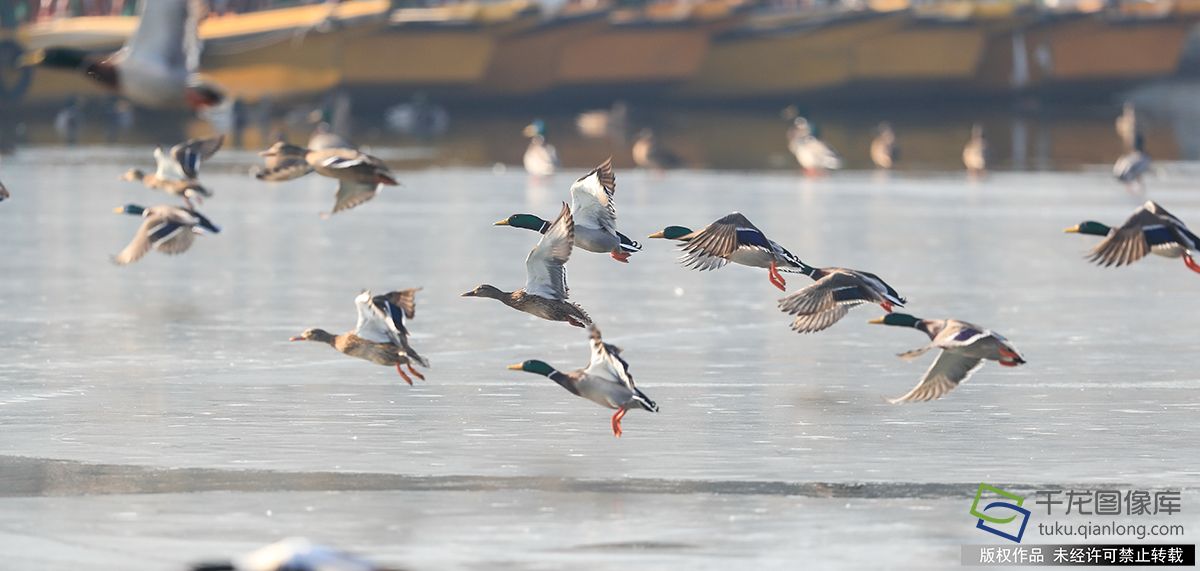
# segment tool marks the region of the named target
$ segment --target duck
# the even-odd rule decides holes
[[[171,255],[181,254],[191,247],[196,235],[208,233],[217,234],[221,230],[206,217],[193,209],[167,205],[144,207],[134,204],[115,208],[113,213],[141,216],[144,220],[131,242],[117,255],[113,256],[112,261],[118,265],[127,265],[140,259],[153,248],[164,254]]]
[[[610,158],[576,181],[570,188],[572,198],[571,211],[575,226],[575,246],[591,252],[606,253],[619,262],[628,263],[631,254],[641,251],[641,245],[616,230],[615,175]],[[493,224],[499,226],[508,226],[546,233],[551,223],[533,214],[514,214]]]
[[[196,9],[189,10],[190,0],[160,0],[141,3],[141,15],[133,35],[119,51],[106,55],[96,55],[77,48],[65,47],[48,47],[27,52],[22,59],[22,65],[74,71],[85,75],[100,85],[140,106],[159,109],[185,106],[201,110],[221,105],[226,99],[223,89],[195,73],[199,59],[199,42],[196,31],[200,15]]]
[[[314,544],[303,538],[289,538],[257,549],[233,560],[198,563],[191,566],[191,571],[393,571],[334,548]]]
[[[662,171],[681,167],[683,162],[680,157],[665,146],[661,145],[652,129],[646,128],[640,131],[632,147],[632,157],[637,167]]]
[[[1129,151],[1118,158],[1113,167],[1113,174],[1116,179],[1126,185],[1128,189],[1135,191],[1144,190],[1143,176],[1150,170],[1152,163],[1150,157],[1144,152],[1144,138],[1140,133],[1135,135],[1133,143]]]
[[[508,366],[508,370],[516,370],[545,376],[573,394],[615,411],[611,419],[611,426],[614,436],[618,438],[623,434],[621,422],[628,411],[635,409],[658,413],[658,405],[635,385],[628,363],[621,356],[622,349],[604,342],[599,329],[592,325],[590,331],[591,358],[588,367],[567,372],[560,372],[542,360],[529,360]]]
[[[1065,229],[1065,233],[1075,233],[1105,237],[1088,254],[1087,259],[1099,265],[1120,267],[1135,262],[1152,253],[1166,258],[1182,258],[1186,267],[1200,274],[1200,266],[1190,253],[1200,251],[1200,238],[1180,220],[1154,201],[1147,201],[1140,207],[1118,228],[1113,228],[1099,222],[1089,220]]]
[[[903,307],[907,301],[891,286],[876,275],[868,272],[838,267],[816,268],[803,264],[798,271],[812,278],[815,283],[779,300],[778,307],[782,312],[796,316],[790,328],[798,333],[808,333],[821,331],[833,325],[845,316],[849,310],[864,303],[877,303],[889,314],[897,306]]]
[[[481,297],[495,299],[514,309],[551,321],[562,321],[578,327],[587,327],[593,323],[582,307],[568,301],[569,290],[567,286],[565,265],[571,254],[575,232],[573,219],[570,209],[564,201],[560,214],[531,251],[526,260],[527,281],[525,287],[512,292],[506,292],[488,284],[482,284],[470,291],[463,293],[461,297]]]
[[[806,118],[797,116],[788,132],[788,147],[805,173],[811,176],[820,175],[831,170],[841,169],[841,160],[833,149],[815,135],[809,122]]]
[[[752,267],[767,268],[770,283],[782,291],[786,291],[786,281],[779,272],[799,273],[807,266],[797,257],[779,244],[770,239],[740,212],[734,212],[717,220],[700,231],[694,231],[682,226],[669,226],[647,237],[684,242],[680,247],[684,253],[679,262],[685,267],[702,271],[719,269],[730,262]]]
[[[967,322],[952,319],[940,320],[921,319],[908,314],[890,313],[868,323],[913,328],[927,334],[932,341],[929,345],[897,355],[903,360],[910,361],[933,349],[940,349],[940,354],[916,386],[903,396],[887,400],[893,404],[929,401],[941,398],[965,381],[981,366],[984,360],[992,360],[1005,367],[1014,367],[1027,363],[1019,352],[1007,339],[997,333]]]
[[[608,137],[623,141],[628,125],[628,105],[622,101],[616,101],[607,109],[598,109],[582,112],[576,116],[576,126],[579,133],[585,137],[598,139]]]
[[[139,169],[129,169],[122,175],[121,180],[141,183],[147,188],[163,192],[183,199],[188,208],[193,208],[193,200],[202,203],[204,198],[211,197],[213,193],[195,180],[184,180],[160,178],[155,174],[148,174]]]
[[[1140,133],[1135,106],[1132,101],[1125,101],[1122,107],[1122,113],[1115,119],[1115,130],[1118,136],[1121,140],[1125,149],[1130,150],[1134,149],[1136,140]]]
[[[527,173],[536,177],[548,177],[553,175],[560,166],[558,155],[555,147],[546,141],[546,126],[544,120],[536,119],[524,128],[523,135],[531,140],[523,156],[523,164]]]
[[[982,124],[976,122],[972,127],[970,138],[964,147],[962,154],[962,160],[969,174],[974,175],[981,175],[987,170],[988,147]]]
[[[283,142],[278,142],[259,154],[274,168],[260,169],[255,175],[259,180],[270,181],[289,180],[311,172],[339,181],[334,207],[331,212],[320,214],[325,218],[342,211],[356,207],[374,198],[380,186],[399,184],[383,161],[375,157],[354,149],[342,148],[333,148],[318,150],[297,147]]]
[[[193,138],[173,146],[165,153],[161,146],[155,148],[154,155],[156,162],[156,169],[155,176],[160,179],[193,180],[198,179],[200,163],[211,158],[222,146],[225,139],[224,135],[218,135],[213,137],[203,138]]]
[[[872,141],[870,147],[870,156],[874,164],[881,169],[892,169],[899,157],[899,150],[894,131],[889,123],[885,121],[880,123],[877,129],[877,135]]]
[[[426,368],[430,366],[428,361],[415,352],[408,343],[409,334],[405,322],[415,316],[415,296],[420,287],[390,292],[382,295],[374,295],[368,290],[361,292],[355,299],[358,320],[354,331],[336,335],[319,328],[311,328],[304,331],[298,336],[291,337],[290,341],[312,341],[326,343],[343,354],[385,366],[393,366],[404,381],[412,387],[413,381],[402,365],[407,366],[409,372],[423,381],[426,377],[412,366],[414,362]]]

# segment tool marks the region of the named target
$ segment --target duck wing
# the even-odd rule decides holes
[[[201,162],[210,158],[222,147],[224,140],[224,134],[208,138],[195,138],[176,145],[170,149],[170,155],[173,161],[179,165],[181,171],[186,178],[193,179],[198,178],[198,172]]]
[[[583,226],[600,229],[611,234],[616,234],[615,181],[611,157],[595,169],[575,182],[571,188],[572,203],[571,210],[575,223]]]
[[[525,288],[526,293],[549,299],[562,301],[568,299],[569,290],[567,286],[565,264],[570,256],[574,239],[574,222],[568,205],[564,201],[560,214],[543,235],[536,246],[532,249],[526,260],[527,280]]]
[[[812,284],[779,300],[778,306],[780,310],[796,317],[791,328],[800,333],[816,332],[829,327],[845,316],[850,308],[868,302],[873,303],[881,301],[879,295],[858,276],[840,269],[832,269],[824,276]]]
[[[365,183],[354,181],[339,179],[338,189],[335,198],[335,203],[331,212],[324,216],[328,216],[342,211],[351,209],[369,201],[374,198],[377,192],[377,185],[374,183]]]
[[[1109,235],[1094,247],[1087,257],[1089,261],[1108,267],[1128,265],[1150,254],[1150,245],[1146,237],[1146,231],[1164,227],[1175,217],[1166,214],[1167,218],[1153,211],[1156,204],[1149,202],[1137,210],[1122,226],[1111,231]]]
[[[366,290],[355,299],[358,318],[356,333],[359,337],[381,343],[391,343],[401,348],[404,354],[422,366],[429,367],[429,362],[414,351],[408,343],[409,334],[405,323],[406,317],[411,318],[415,308],[414,304],[415,294],[421,288],[417,288],[373,296]],[[393,300],[400,301],[402,305],[394,304]]]
[[[174,218],[167,212],[156,210],[157,206],[151,208],[150,215],[146,216],[131,242],[118,254],[113,257],[112,261],[118,265],[125,265],[135,262],[143,257],[153,247],[160,244],[164,246],[168,242],[177,239],[182,240],[159,251],[172,254],[184,251],[190,246],[191,242],[190,238],[177,238],[182,235],[191,235],[190,227],[179,220]]]
[[[921,402],[939,399],[970,377],[982,364],[982,359],[966,357],[951,350],[944,349],[925,374],[921,381],[907,393],[897,398],[888,399],[890,403],[895,404],[909,402]]]
[[[139,21],[134,34],[126,44],[122,51],[122,57],[136,65],[149,65],[177,69],[183,72],[188,68],[189,61],[188,36],[194,36],[194,24],[189,17],[189,0],[156,0],[142,3]],[[193,28],[193,32],[189,34],[188,27]]]
[[[738,248],[756,248],[774,255],[775,251],[769,239],[742,214],[734,212],[714,222],[700,231],[681,237],[685,241],[680,247],[684,253],[679,262],[686,267],[703,271],[717,269],[729,263],[729,258]]]

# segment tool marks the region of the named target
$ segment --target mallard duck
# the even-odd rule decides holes
[[[1064,230],[1068,233],[1076,233],[1105,237],[1088,255],[1088,260],[1106,267],[1128,265],[1151,253],[1168,258],[1182,258],[1186,266],[1193,271],[1200,273],[1200,267],[1190,253],[1200,251],[1200,237],[1188,229],[1182,221],[1153,201],[1147,201],[1130,216],[1120,228],[1112,228],[1097,221],[1086,221]]]
[[[159,179],[194,180],[198,178],[200,164],[204,161],[209,159],[222,147],[224,140],[224,134],[207,138],[194,138],[175,145],[166,152],[160,147],[155,147],[154,154],[157,166],[155,176]]]
[[[191,566],[191,571],[389,571],[388,569],[373,564],[365,560],[333,548],[311,544],[308,540],[300,538],[289,538],[263,547],[230,561],[200,563]]]
[[[679,156],[661,144],[652,129],[647,128],[640,131],[632,147],[632,158],[638,167],[662,171],[682,167],[683,161]]]
[[[919,383],[905,395],[888,401],[894,404],[934,400],[942,397],[970,377],[982,364],[982,360],[995,360],[1002,366],[1015,367],[1026,362],[1009,341],[997,333],[966,322],[955,320],[934,320],[920,319],[908,314],[891,313],[868,323],[914,328],[928,335],[932,341],[929,345],[897,355],[903,360],[912,360],[933,349],[941,349],[940,354]]]
[[[547,177],[553,175],[560,165],[556,149],[553,145],[546,143],[546,124],[540,119],[536,119],[524,128],[523,135],[531,140],[523,156],[523,165],[528,174],[539,177]]]
[[[160,191],[183,199],[188,208],[193,208],[192,199],[202,203],[204,198],[211,197],[213,193],[199,183],[193,180],[166,179],[160,178],[155,174],[147,174],[139,169],[130,169],[123,174],[121,179],[125,181],[140,182],[147,188]]]
[[[153,247],[162,253],[170,255],[183,253],[191,247],[195,235],[207,233],[219,233],[220,229],[204,216],[195,210],[167,205],[158,205],[147,208],[134,204],[129,204],[114,209],[115,213],[143,216],[144,220],[133,239],[120,253],[113,257],[113,262],[119,265],[127,265],[140,259]]]
[[[588,367],[567,372],[560,372],[543,361],[529,360],[509,366],[509,370],[518,370],[545,376],[573,394],[584,398],[610,409],[617,409],[610,420],[614,436],[618,437],[622,435],[621,421],[629,409],[640,409],[658,413],[657,404],[635,386],[633,378],[629,371],[629,365],[621,356],[621,350],[617,347],[603,342],[600,331],[593,325],[590,329],[591,341],[591,358]]]
[[[1136,139],[1140,135],[1139,130],[1135,107],[1132,101],[1127,101],[1123,104],[1122,113],[1115,119],[1115,129],[1126,150],[1131,150],[1135,148]]]
[[[319,174],[339,181],[335,204],[331,212],[321,214],[325,217],[353,208],[374,198],[380,185],[399,185],[382,160],[354,149],[336,148],[317,150],[302,148],[277,141],[272,147],[260,154],[273,168],[262,169],[255,175],[257,179],[269,181],[289,180],[314,171]]]
[[[872,141],[870,147],[870,156],[873,162],[878,168],[885,169],[892,169],[899,157],[899,149],[896,140],[896,136],[889,122],[881,122],[878,127],[878,131],[876,136]]]
[[[1118,158],[1113,167],[1113,175],[1119,181],[1126,184],[1129,189],[1142,191],[1143,185],[1142,178],[1150,169],[1152,163],[1150,158],[1144,151],[1144,137],[1140,134],[1136,134],[1131,149],[1125,154]]]
[[[571,209],[575,227],[575,246],[591,252],[608,253],[617,261],[627,263],[631,254],[641,250],[641,244],[616,231],[615,178],[611,157],[598,167],[576,181],[571,188],[572,202]],[[545,233],[550,226],[549,222],[531,214],[515,214],[493,224],[500,226],[511,226]]]
[[[811,276],[815,283],[779,300],[778,307],[782,312],[796,316],[790,328],[799,333],[817,332],[828,328],[845,316],[850,309],[864,303],[877,303],[886,311],[891,312],[895,306],[904,306],[906,300],[893,288],[875,274],[849,269],[833,267],[820,269],[804,265],[798,272]]]
[[[753,267],[767,268],[770,283],[782,291],[786,291],[786,282],[779,272],[798,273],[807,266],[794,255],[777,243],[769,239],[741,213],[735,212],[719,219],[700,231],[693,232],[688,228],[680,226],[669,226],[649,237],[675,240],[683,242],[680,247],[684,253],[679,262],[686,267],[703,271],[718,269],[730,262]]]
[[[789,151],[794,155],[797,161],[808,175],[818,175],[830,170],[836,170],[841,168],[841,160],[835,151],[815,135],[808,120],[803,117],[796,117],[787,133]]]
[[[158,0],[141,3],[141,16],[134,34],[119,51],[108,55],[94,55],[76,48],[52,47],[30,51],[22,58],[25,65],[77,71],[138,105],[156,108],[178,107],[184,105],[197,109],[209,108],[220,104],[226,99],[221,89],[197,75],[195,70],[199,61],[199,42],[195,30],[200,16],[197,9],[189,10],[189,4],[200,5],[186,0]]]
[[[570,256],[574,240],[574,225],[570,210],[564,201],[559,216],[531,251],[526,260],[527,279],[526,286],[513,292],[505,292],[491,285],[483,284],[461,295],[465,297],[484,297],[498,300],[510,307],[550,321],[564,321],[574,326],[583,327],[590,325],[592,321],[581,307],[568,301],[568,291],[565,265]]]
[[[290,338],[290,341],[316,341],[328,344],[344,354],[385,366],[393,366],[405,382],[412,386],[413,381],[400,365],[405,365],[412,374],[423,381],[425,377],[412,366],[413,361],[428,369],[429,362],[412,350],[408,342],[408,332],[404,322],[415,315],[415,294],[421,288],[413,288],[376,296],[368,290],[363,292],[355,298],[358,319],[355,331],[334,335],[320,328],[307,329],[298,336]]]
[[[581,112],[576,118],[576,126],[579,133],[585,137],[592,138],[602,138],[609,137],[620,140],[624,139],[628,124],[628,106],[622,101],[616,101],[607,109],[600,109]]]
[[[964,147],[962,154],[962,160],[969,174],[976,175],[984,173],[987,169],[988,149],[987,141],[984,134],[984,130],[981,124],[977,123],[973,125],[970,138]]]

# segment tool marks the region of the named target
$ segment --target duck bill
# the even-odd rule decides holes
[[[1078,233],[1079,231],[1079,226],[1077,225],[1078,226],[1069,227],[1064,229],[1063,232],[1066,233]]]
[[[111,211],[115,214],[123,214],[126,210],[122,207],[116,207]]]
[[[885,319],[884,317],[880,317],[868,321],[867,323],[872,324],[883,324],[885,323]]]
[[[498,226],[509,226],[510,224],[507,218],[506,218],[493,223],[493,225]]]
[[[657,232],[652,234],[647,237],[649,238],[665,238],[664,233],[663,231],[659,231]]]
[[[302,341],[306,340],[302,337],[299,336],[289,337],[289,341],[295,342],[298,341]]]
[[[478,295],[473,291],[469,291],[464,293],[459,297],[474,297]]]
[[[523,365],[522,363],[518,363],[516,364],[508,365],[506,368],[509,370],[523,370]]]
[[[533,125],[529,125],[524,128],[522,132],[525,137],[531,138],[537,135],[537,130]]]

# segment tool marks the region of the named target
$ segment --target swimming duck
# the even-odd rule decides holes
[[[1113,173],[1117,180],[1126,184],[1129,189],[1139,191],[1143,189],[1142,177],[1149,171],[1152,163],[1150,158],[1144,151],[1144,138],[1140,133],[1135,135],[1131,149],[1114,162]]]
[[[613,259],[627,264],[631,254],[642,250],[639,243],[616,231],[615,177],[611,157],[595,169],[575,182],[571,188],[572,202],[571,209],[575,227],[575,245],[587,251],[610,254]],[[511,226],[545,233],[550,226],[549,222],[531,214],[515,214],[493,224],[501,226]]]
[[[1122,113],[1115,119],[1115,129],[1126,150],[1134,150],[1136,140],[1140,134],[1135,107],[1132,101],[1127,101],[1123,104]]]
[[[219,233],[220,229],[204,216],[193,209],[166,205],[158,205],[147,208],[134,204],[129,204],[114,209],[114,213],[142,216],[144,220],[133,239],[120,253],[113,257],[113,262],[119,265],[127,265],[140,259],[153,247],[162,253],[170,255],[183,253],[191,247],[195,235],[207,233]]]
[[[588,367],[567,372],[560,372],[543,361],[529,360],[509,366],[509,370],[518,370],[545,376],[573,394],[589,400],[607,408],[616,410],[611,419],[611,425],[614,436],[619,438],[622,434],[621,421],[629,409],[640,409],[658,413],[657,404],[635,386],[633,378],[629,371],[629,365],[621,356],[621,348],[603,342],[600,331],[593,325],[590,329],[591,343],[591,357]]]
[[[524,128],[523,135],[531,140],[523,156],[524,169],[531,175],[541,177],[547,177],[553,175],[560,166],[556,148],[546,142],[546,124],[540,119],[536,119]]]
[[[289,180],[314,171],[320,175],[335,179],[339,182],[335,203],[331,212],[321,214],[325,217],[353,208],[374,198],[380,185],[399,185],[382,160],[354,149],[334,148],[319,150],[298,147],[277,141],[272,147],[260,154],[270,164],[275,164],[274,168],[261,169],[255,175],[257,179],[269,181]]]
[[[920,319],[908,314],[891,313],[868,323],[914,328],[928,335],[931,340],[931,344],[898,355],[902,360],[912,360],[933,349],[941,349],[940,354],[919,383],[905,395],[888,401],[894,404],[908,402],[918,402],[939,399],[970,377],[982,364],[983,360],[993,360],[1006,367],[1013,367],[1027,363],[1012,344],[1000,334],[963,321],[953,320],[934,320]]]
[[[202,162],[209,159],[222,147],[224,140],[224,134],[207,138],[194,138],[173,146],[165,153],[161,147],[155,147],[154,154],[157,166],[155,176],[160,179],[191,180],[198,178],[199,168]]]
[[[574,240],[575,228],[570,210],[564,201],[559,216],[541,238],[526,259],[527,282],[524,288],[511,292],[504,292],[491,285],[483,284],[461,295],[465,297],[484,297],[498,300],[510,307],[550,321],[564,321],[574,326],[583,327],[590,325],[592,321],[581,307],[568,301],[568,291],[565,265],[570,256]]]
[[[328,344],[344,354],[385,366],[393,366],[405,382],[412,386],[413,381],[400,365],[405,365],[412,374],[423,381],[426,377],[413,367],[413,362],[429,368],[429,362],[412,350],[408,342],[408,332],[404,322],[415,315],[415,294],[421,288],[415,288],[390,292],[386,294],[375,296],[368,289],[355,298],[358,320],[355,331],[335,335],[318,328],[308,329],[289,341],[316,341]]]
[[[1200,251],[1200,237],[1188,229],[1182,221],[1153,201],[1147,201],[1130,216],[1120,228],[1112,228],[1097,221],[1086,221],[1064,230],[1068,233],[1076,233],[1105,237],[1088,255],[1088,260],[1107,267],[1128,265],[1151,253],[1168,258],[1182,258],[1186,266],[1193,271],[1200,273],[1200,267],[1190,253]]]
[[[878,168],[885,169],[892,169],[899,157],[899,150],[896,140],[896,136],[889,122],[881,122],[878,127],[878,131],[876,136],[872,141],[870,147],[870,156],[873,162]]]
[[[662,171],[680,167],[683,163],[682,159],[676,154],[659,142],[653,130],[647,128],[640,131],[632,148],[632,156],[635,163],[638,167]]]
[[[198,110],[221,104],[226,98],[222,90],[195,73],[199,60],[199,41],[195,32],[200,13],[189,9],[190,0],[159,0],[141,3],[141,16],[134,34],[119,51],[103,57],[79,49],[66,47],[49,47],[28,52],[23,58],[24,65],[77,71],[138,105],[156,108],[167,108],[185,105]]]
[[[685,254],[679,259],[682,266],[703,271],[718,269],[730,262],[753,267],[767,268],[770,283],[782,291],[786,291],[786,282],[779,271],[798,273],[807,267],[801,260],[780,245],[770,239],[738,211],[719,219],[700,231],[693,232],[688,228],[680,226],[669,226],[648,237],[682,241],[681,249]]]
[[[985,173],[987,166],[988,147],[982,124],[977,123],[973,125],[970,138],[964,147],[962,154],[962,160],[969,174],[974,175]]]
[[[289,538],[263,547],[230,561],[201,563],[191,566],[191,571],[389,571],[384,568],[352,555],[333,548],[313,544],[302,538]]]
[[[785,313],[796,316],[791,326],[793,330],[799,333],[817,332],[828,328],[845,316],[850,309],[864,303],[877,303],[886,311],[891,312],[895,306],[902,306],[907,302],[896,290],[874,274],[845,268],[815,268],[803,264],[799,272],[810,276],[816,282],[778,301],[779,309]]]
[[[123,174],[121,179],[125,181],[140,182],[147,188],[164,192],[183,199],[188,208],[193,208],[192,199],[202,203],[204,198],[212,196],[212,192],[194,180],[184,180],[159,178],[156,174],[148,174],[139,169],[130,169]]]
[[[788,132],[788,147],[800,165],[808,175],[818,175],[830,170],[836,170],[841,168],[841,160],[833,149],[814,134],[808,120],[803,117],[796,117]]]

